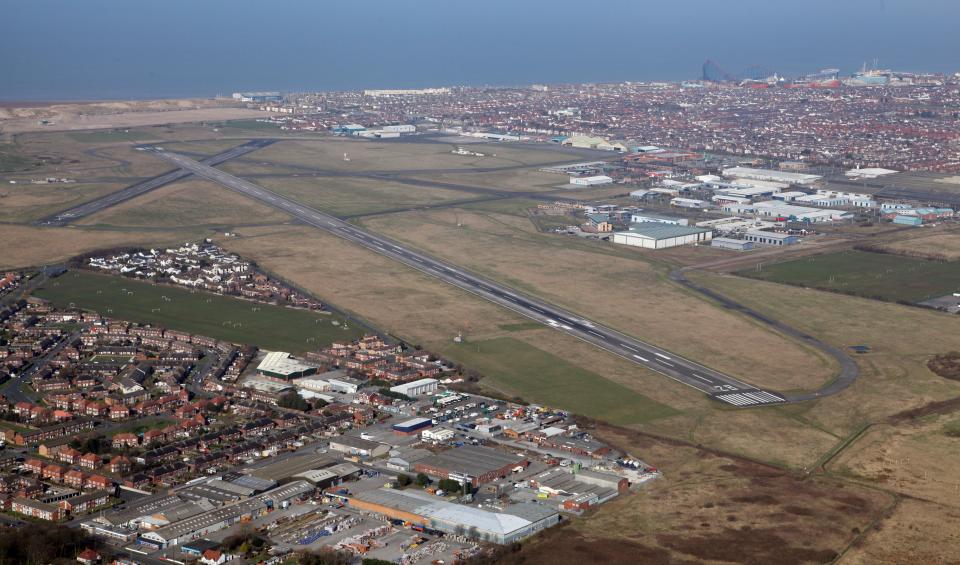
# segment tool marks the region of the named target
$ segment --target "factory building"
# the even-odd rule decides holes
[[[760,230],[748,230],[744,237],[745,241],[754,243],[759,245],[776,246],[784,246],[796,244],[800,241],[799,236],[783,233]]]
[[[628,231],[613,233],[610,240],[614,243],[652,249],[662,249],[682,245],[706,242],[712,240],[712,230],[704,228],[649,222],[644,222],[631,225]]]
[[[351,455],[365,457],[376,457],[388,454],[390,449],[389,445],[357,437],[343,435],[330,440],[329,446],[330,450]]]
[[[411,435],[416,434],[423,430],[432,426],[432,420],[428,418],[415,418],[395,424],[392,427],[393,431],[398,434],[405,435]]]
[[[773,170],[742,167],[731,167],[723,170],[723,176],[729,178],[745,179],[783,183],[790,185],[810,185],[819,181],[822,177],[818,175]]]
[[[462,483],[468,481],[474,486],[486,483],[508,476],[518,467],[522,469],[529,465],[529,461],[523,457],[487,447],[477,446],[463,446],[439,453],[417,462],[415,470],[440,479],[452,479]]]
[[[613,178],[605,175],[595,175],[597,176],[575,177],[571,177],[569,182],[573,185],[580,186],[593,186],[604,185],[613,183]]]
[[[695,209],[703,209],[707,208],[711,205],[703,200],[677,197],[670,200],[670,204],[675,207]]]
[[[645,212],[639,212],[631,214],[631,223],[645,223],[643,222],[670,224],[674,225],[687,226],[689,222],[687,218],[672,216],[659,215]]]
[[[711,240],[711,247],[713,247],[737,251],[747,251],[754,248],[754,242],[743,239],[738,239],[723,237],[718,237]]]
[[[351,507],[376,513],[393,519],[421,525],[426,528],[464,536],[479,541],[506,544],[521,540],[537,532],[557,524],[560,520],[558,511],[545,505],[531,503],[506,505],[503,509],[496,512],[475,507],[454,504],[422,492],[411,490],[379,489],[357,494],[348,501]]]
[[[437,390],[439,381],[431,378],[425,378],[414,381],[390,387],[391,391],[405,395],[412,398],[431,393]]]
[[[257,367],[257,372],[261,375],[285,380],[289,380],[315,374],[317,370],[316,366],[309,365],[291,357],[289,353],[285,352],[269,352]]]
[[[401,125],[390,125],[382,127],[381,131],[385,132],[402,134],[405,133],[412,133],[416,132],[416,126],[407,124],[403,124]]]
[[[752,206],[758,217],[785,218],[803,222],[816,223],[850,219],[854,214],[833,209],[824,209],[791,205],[776,201],[757,202]]]

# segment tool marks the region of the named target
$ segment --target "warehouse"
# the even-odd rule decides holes
[[[686,226],[689,222],[687,218],[672,216],[659,215],[643,212],[639,212],[631,215],[631,223],[642,223],[646,222],[670,224],[677,225]]]
[[[598,176],[576,177],[571,177],[569,182],[574,185],[581,186],[595,186],[609,184],[613,183],[613,179],[611,177],[604,175],[596,175]]]
[[[524,457],[486,447],[469,445],[447,450],[417,462],[415,470],[440,479],[451,479],[461,482],[469,481],[472,485],[476,486],[508,476],[518,467],[524,468],[530,464]]]
[[[789,184],[808,185],[815,183],[823,177],[817,175],[762,169],[743,167],[732,167],[723,170],[723,177],[777,182]]]
[[[610,239],[614,243],[652,249],[661,249],[683,245],[710,241],[712,237],[712,230],[703,228],[648,222],[644,222],[631,225],[628,231],[614,233]]]
[[[475,540],[503,544],[513,543],[559,523],[560,517],[556,510],[547,506],[531,503],[506,505],[502,510],[495,512],[479,508],[451,503],[419,491],[387,489],[378,489],[357,494],[348,501],[351,507],[372,512],[396,519],[452,534],[463,535]]]
[[[316,366],[309,365],[291,357],[290,353],[284,352],[271,352],[266,355],[257,368],[258,373],[265,376],[287,380],[303,377],[309,375],[315,374],[317,370]]]
[[[746,251],[754,248],[754,242],[743,239],[737,239],[722,237],[718,237],[711,240],[711,247],[713,247],[737,251]]]
[[[676,197],[670,200],[670,205],[682,208],[699,209],[704,209],[709,207],[710,205],[707,201],[696,199]]]
[[[428,418],[415,418],[395,424],[392,427],[393,431],[398,434],[407,435],[416,434],[432,425],[432,420]]]
[[[394,386],[389,389],[392,391],[412,398],[419,396],[432,393],[438,389],[438,380],[430,378],[426,378]]]
[[[800,240],[799,236],[789,234],[759,230],[748,230],[744,237],[745,241],[762,245],[783,246],[797,244]]]
[[[774,201],[766,201],[753,204],[756,214],[760,217],[785,218],[803,222],[818,223],[849,219],[853,217],[851,213],[833,209],[823,209],[792,205]]]
[[[330,440],[329,448],[333,451],[364,457],[377,457],[382,455],[386,455],[389,451],[388,445],[353,436],[348,436],[344,435]]]

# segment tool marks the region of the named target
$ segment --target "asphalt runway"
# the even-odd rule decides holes
[[[63,226],[149,192],[166,185],[182,179],[191,175],[190,171],[180,168],[135,184],[116,192],[108,194],[102,197],[38,220],[34,224],[42,226]],[[221,164],[271,144],[275,140],[263,139],[257,139],[246,143],[219,154],[204,159],[200,162],[211,166]]]
[[[738,407],[778,404],[793,401],[774,391],[763,390],[652,345],[636,339],[501,284],[473,274],[445,261],[406,247],[401,243],[357,227],[335,217],[304,205],[248,181],[229,174],[188,157],[156,148],[145,149],[178,167],[184,172],[209,180],[287,213],[303,222],[361,246],[552,328],[577,338],[702,392],[719,401]]]

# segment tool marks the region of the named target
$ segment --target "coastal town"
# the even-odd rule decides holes
[[[372,556],[402,563],[455,562],[526,537],[623,494],[658,476],[656,469],[593,438],[569,412],[470,393],[470,372],[429,353],[370,334],[356,341],[335,342],[299,356],[146,324],[134,323],[75,308],[60,309],[39,298],[28,296],[9,301],[0,312],[0,414],[4,448],[0,453],[2,510],[14,517],[76,525],[105,544],[95,554],[110,548],[143,558],[177,562],[200,558],[205,563],[237,557],[259,561],[326,548],[356,556]],[[189,244],[177,251],[114,255],[88,265],[140,271],[163,268],[188,270],[168,256],[203,249]],[[208,246],[206,273],[223,274],[222,264],[247,265],[237,258],[225,260]],[[237,536],[255,536],[257,548],[234,543]],[[36,273],[10,273],[7,279],[29,281]]]

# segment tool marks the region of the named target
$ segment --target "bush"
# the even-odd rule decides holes
[[[927,366],[931,371],[940,376],[947,379],[960,381],[960,351],[952,351],[947,353],[934,356],[928,361]]]
[[[295,392],[288,392],[280,397],[277,404],[281,407],[291,409],[306,411],[310,409],[310,404],[301,396]]]
[[[426,474],[422,473],[418,473],[415,480],[416,484],[421,487],[425,487],[426,485],[430,484],[431,480]]]
[[[397,485],[401,487],[405,487],[412,483],[412,479],[408,475],[404,474],[400,474],[397,478]]]

